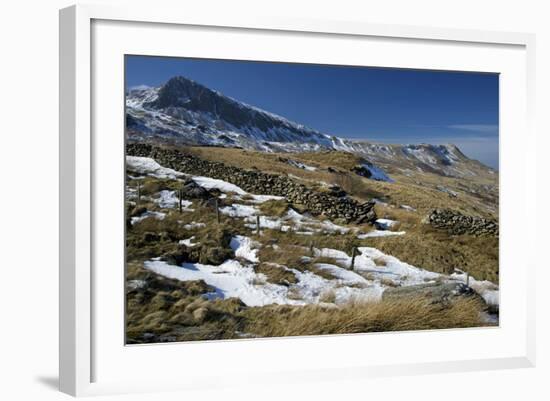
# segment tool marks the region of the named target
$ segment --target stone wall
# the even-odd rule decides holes
[[[127,155],[153,158],[163,166],[188,174],[205,176],[223,180],[239,186],[249,193],[283,196],[291,203],[305,206],[313,215],[324,215],[331,219],[342,219],[349,223],[353,222],[357,224],[371,223],[377,218],[373,207],[375,202],[360,203],[348,197],[337,197],[330,193],[314,191],[284,175],[267,174],[260,171],[245,170],[219,162],[208,161],[176,150],[142,143],[131,143],[126,146]]]
[[[479,217],[464,215],[455,211],[444,209],[434,209],[428,216],[426,222],[436,228],[445,230],[452,235],[459,235],[466,234],[478,236],[487,235],[499,237],[499,227],[497,222]]]

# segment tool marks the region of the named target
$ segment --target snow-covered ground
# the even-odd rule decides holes
[[[151,217],[155,218],[159,220],[162,220],[166,217],[166,213],[159,212],[155,211],[147,211],[142,214],[143,215],[132,217],[131,220],[131,224],[133,225],[147,218]]]
[[[145,157],[130,156],[126,156],[126,162],[128,170],[134,171],[140,174],[148,175],[156,178],[165,179],[173,179],[180,178],[186,176],[183,173],[164,167],[157,163],[154,159]]]
[[[389,219],[381,218],[380,218],[375,221],[375,225],[378,229],[385,230],[389,230],[389,229],[397,224],[397,221]]]
[[[241,258],[253,263],[258,263],[259,259],[257,255],[259,248],[262,245],[252,240],[248,237],[238,235],[232,238],[230,242],[230,247],[234,250],[236,258]]]
[[[179,245],[180,244],[184,245],[188,247],[193,247],[199,245],[199,243],[194,243],[193,241],[195,238],[195,236],[192,236],[192,237],[182,240],[179,241]]]
[[[255,272],[254,266],[260,262],[272,263],[268,260],[259,260],[259,251],[263,245],[244,235],[236,235],[229,241],[236,257],[218,266],[195,263],[186,263],[180,266],[171,265],[157,258],[145,262],[145,268],[167,277],[184,281],[203,280],[215,289],[210,298],[224,298],[237,297],[250,306],[259,306],[271,304],[287,304],[298,305],[332,302],[339,304],[354,300],[379,300],[387,287],[415,285],[439,280],[448,281],[466,281],[465,275],[457,273],[447,276],[432,272],[410,265],[371,247],[359,247],[355,258],[354,269],[350,270],[352,260],[351,256],[340,250],[328,248],[313,248],[314,256],[332,258],[334,263],[318,263],[313,265],[311,270],[298,270],[290,266],[276,266],[294,273],[297,283],[287,286],[270,283],[265,275]],[[277,196],[250,194],[238,186],[221,180],[196,175],[193,180],[199,185],[207,189],[218,189],[228,205],[219,209],[227,217],[244,219],[246,227],[255,230],[258,216],[260,221],[260,228],[294,232],[302,235],[348,233],[351,229],[355,233],[357,229],[338,225],[328,220],[322,220],[290,209],[281,217],[262,215],[259,204],[271,200],[283,199]],[[150,158],[127,157],[129,169],[140,174],[169,179],[180,179],[186,175],[163,167]],[[488,281],[479,281],[470,276],[469,285],[490,304],[499,305],[499,287]],[[357,235],[357,239],[405,235],[403,231],[388,231],[398,223],[389,219],[377,219],[377,230]],[[163,190],[151,198],[162,209],[177,209],[179,202],[175,191]],[[191,247],[199,245],[192,230],[205,227],[205,223],[195,221],[184,223],[180,221],[183,229],[190,231],[188,238],[178,241],[183,245]],[[141,215],[131,218],[131,224],[135,224],[147,218],[164,219],[170,210],[157,211],[149,210]],[[191,201],[182,200],[183,211],[193,212]],[[334,278],[330,280],[314,272],[319,270],[330,273]],[[310,250],[305,247],[303,258],[311,261]],[[127,194],[128,198],[135,197],[135,190],[129,188]],[[413,208],[402,205],[403,209],[414,211]]]
[[[499,289],[497,285],[489,281],[485,280],[477,280],[470,275],[468,282],[470,287],[481,296],[484,298],[485,302],[489,305],[499,305]],[[455,280],[463,282],[466,282],[466,273],[453,273],[450,277]]]
[[[212,189],[217,189],[225,193],[233,193],[241,195],[247,194],[248,193],[238,186],[222,180],[207,177],[197,176],[192,177],[193,181],[202,187],[209,190]]]
[[[288,159],[287,163],[295,167],[306,170],[307,171],[316,171],[317,169],[316,167],[308,165],[304,163],[292,159]]]
[[[289,266],[274,265],[279,268],[292,272],[296,277],[297,283],[287,286],[269,283],[265,275],[255,272],[253,266],[260,262],[257,254],[260,244],[245,236],[237,236],[232,238],[230,247],[234,250],[237,259],[229,260],[218,266],[195,263],[185,263],[181,266],[175,266],[159,260],[150,260],[145,263],[145,268],[167,277],[184,281],[203,280],[215,289],[213,293],[207,294],[211,298],[224,298],[239,297],[247,306],[260,306],[272,304],[283,304],[300,305],[332,302],[339,304],[354,300],[379,300],[386,288],[396,286],[407,286],[433,282],[438,279],[464,281],[465,277],[456,274],[447,276],[421,269],[403,262],[374,248],[368,247],[358,247],[359,254],[355,258],[354,271],[350,270],[352,258],[343,251],[327,248],[313,249],[315,255],[334,259],[336,264],[324,263],[315,264],[314,268],[329,272],[335,279],[327,279],[309,270],[300,271]],[[470,278],[470,285],[489,303],[498,304],[498,287],[491,283]],[[311,260],[310,256],[304,256],[304,260]],[[309,251],[304,247],[304,253]]]
[[[403,235],[407,232],[401,231],[392,231],[378,230],[374,230],[367,233],[357,235],[357,239],[362,239],[379,237],[396,236]]]
[[[232,217],[247,217],[255,215],[259,213],[259,210],[254,206],[245,205],[239,204],[232,204],[232,205],[220,208],[220,212],[225,215]]]
[[[159,197],[153,200],[162,208],[179,208],[179,200],[176,194],[176,191],[163,190],[159,192]],[[189,208],[192,204],[192,202],[187,200],[182,200],[182,211],[187,211],[191,212],[195,209]]]
[[[395,181],[392,179],[380,168],[371,163],[366,162],[361,165],[371,173],[370,179],[378,181],[381,181],[393,183]]]
[[[193,181],[202,187],[209,190],[212,189],[217,189],[222,192],[224,196],[220,196],[220,199],[226,199],[229,194],[233,195],[233,199],[241,200],[245,194],[248,198],[248,202],[260,204],[270,200],[279,200],[284,199],[284,197],[271,195],[258,195],[249,193],[238,186],[222,180],[199,176],[192,177]]]
[[[198,222],[194,222],[193,220],[193,222],[186,224],[183,225],[183,228],[187,230],[192,230],[196,228],[201,228],[206,226],[206,224]]]
[[[284,216],[280,217],[260,216],[260,228],[280,230],[286,232],[291,230],[303,235],[311,235],[315,233],[338,233],[343,234],[349,232],[350,228],[335,224],[328,220],[319,220],[312,217],[301,214],[293,209],[289,209]],[[254,230],[257,230],[255,215],[259,214],[259,209],[247,209],[249,213],[248,216],[242,208],[234,208],[235,204],[231,210],[223,211],[227,214],[231,213],[240,217],[246,217],[247,224],[244,225]]]

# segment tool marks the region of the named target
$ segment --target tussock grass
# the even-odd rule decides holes
[[[355,302],[329,307],[321,305],[296,306],[284,305],[273,305],[261,307],[247,307],[237,298],[209,300],[201,295],[211,290],[197,282],[180,282],[163,278],[145,270],[136,263],[128,265],[128,277],[143,279],[150,275],[147,288],[127,291],[127,308],[126,312],[127,342],[134,343],[169,341],[188,341],[238,338],[336,334],[473,327],[484,326],[479,316],[484,307],[477,298],[458,298],[444,304],[436,304],[425,298],[382,300],[378,302]],[[321,294],[321,302],[332,303],[336,300],[334,290]],[[300,299],[299,293],[290,291],[290,299]],[[157,285],[155,280],[162,280]]]
[[[142,195],[146,195],[150,196],[155,194],[163,190],[176,190],[181,188],[182,183],[176,180],[164,179],[160,179],[152,177],[146,177],[139,180],[141,184],[141,191]],[[132,183],[134,187],[137,187],[137,181],[133,181]]]
[[[281,217],[288,211],[289,205],[286,200],[270,200],[263,203],[259,206],[260,210],[263,215]]]
[[[373,198],[377,198],[381,199],[386,197],[385,192],[381,189],[385,186],[378,182],[365,178],[354,173],[348,171],[334,174],[330,182],[332,184],[340,187],[350,195],[362,201],[369,200]]]
[[[306,264],[303,259],[303,256],[308,253],[303,247],[289,245],[285,246],[277,246],[264,246],[259,250],[258,254],[260,261],[265,262],[272,263],[302,270]]]
[[[336,308],[325,308],[321,306],[307,306],[299,308],[277,307],[252,308],[247,311],[248,321],[248,329],[257,336],[268,337],[311,335],[356,333],[440,329],[481,326],[480,315],[481,307],[478,301],[473,298],[461,298],[445,306],[434,304],[423,298],[415,298],[406,300],[365,303],[352,303]]]
[[[286,269],[283,266],[272,263],[261,263],[254,267],[256,273],[264,274],[267,278],[268,282],[280,285],[289,286],[289,285],[297,283],[298,280],[293,272]]]
[[[450,236],[444,233],[427,228],[421,231],[407,231],[407,235],[384,238],[369,238],[362,241],[363,245],[376,248],[385,253],[396,257],[402,261],[424,269],[440,273],[450,274],[456,267],[466,271],[479,280],[488,280],[498,284],[499,280],[499,255],[498,251],[499,243],[498,238],[488,237],[476,237],[468,235]]]
[[[391,228],[392,231],[409,230],[417,228],[421,226],[421,221],[424,216],[416,212],[409,211],[396,207],[391,207],[379,204],[375,204],[375,212],[379,218],[384,218],[394,220],[399,223]]]

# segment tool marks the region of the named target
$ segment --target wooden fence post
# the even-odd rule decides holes
[[[142,181],[138,180],[137,185],[137,204],[141,203],[140,202],[141,196],[141,182]]]
[[[217,224],[220,224],[220,216],[218,200],[216,197],[215,201],[215,205],[216,213]]]
[[[470,287],[469,286],[470,275],[467,271],[466,273],[466,286]]]
[[[179,208],[179,212],[181,215],[182,211],[182,202],[183,194],[183,190],[181,187],[178,191]]]
[[[310,254],[313,258],[314,254],[314,243],[313,241],[314,240],[310,241],[310,245],[309,250],[310,250]]]
[[[257,234],[260,235],[260,217],[258,214],[256,217],[257,230]]]
[[[352,253],[351,266],[351,270],[354,270],[355,261],[356,253],[356,247],[354,247],[356,246],[352,247]]]

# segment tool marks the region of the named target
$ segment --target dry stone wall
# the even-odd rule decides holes
[[[450,235],[459,235],[466,234],[478,236],[490,235],[491,236],[499,236],[499,227],[497,222],[479,217],[465,215],[458,212],[446,209],[435,209],[427,216],[427,222],[435,228],[446,230]]]
[[[178,151],[178,150],[140,143],[131,143],[127,145],[127,155],[152,158],[163,166],[188,174],[205,176],[223,180],[239,186],[249,193],[282,196],[292,203],[305,206],[313,215],[323,215],[333,219],[340,219],[358,224],[371,223],[377,218],[374,210],[374,201],[360,203],[348,197],[337,197],[330,193],[314,191],[284,175],[269,174],[259,171],[242,169],[219,162],[208,161],[195,156]]]

